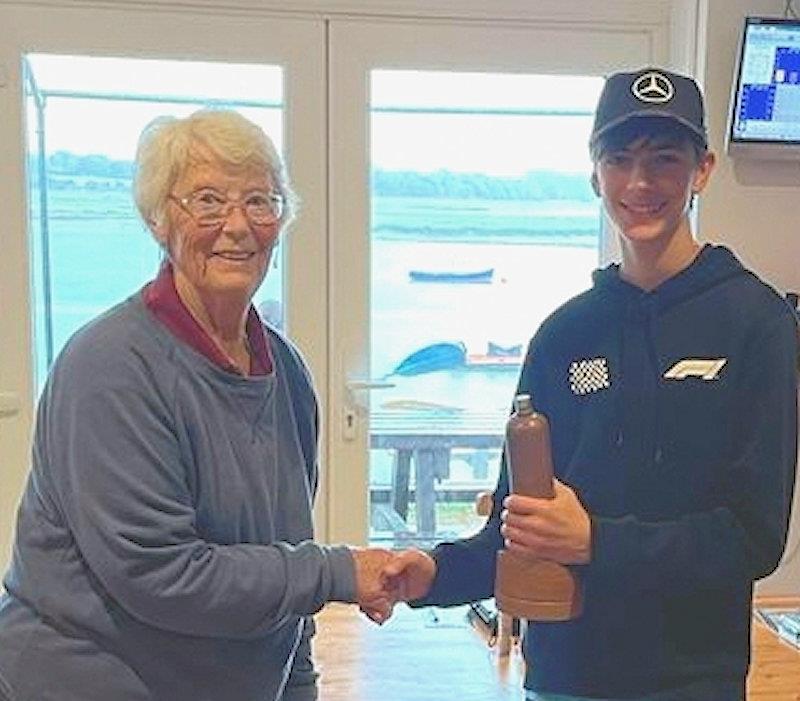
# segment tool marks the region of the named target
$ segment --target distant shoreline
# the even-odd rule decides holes
[[[391,231],[373,229],[373,240],[400,242],[406,241],[418,243],[422,240],[433,243],[515,245],[525,244],[539,246],[554,246],[576,248],[598,248],[599,230],[592,233],[582,232],[549,234],[525,232],[502,232],[498,233],[493,230],[478,232],[472,235],[465,235],[461,231],[445,232],[438,230],[429,233],[419,231],[404,233],[395,233]]]
[[[373,194],[371,212],[371,238],[377,241],[439,242],[457,244],[490,243],[494,245],[516,245],[523,244],[577,248],[597,248],[600,226],[599,208],[596,203],[557,199],[537,200],[474,199],[382,196]],[[63,182],[49,191],[48,202],[48,219],[67,226],[71,220],[78,224],[92,221],[139,222],[129,189],[96,182],[90,187],[73,183],[67,186]],[[32,215],[37,217],[38,197],[31,197]]]

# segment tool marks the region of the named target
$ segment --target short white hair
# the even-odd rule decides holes
[[[297,198],[291,186],[283,162],[272,141],[260,127],[233,110],[201,109],[184,118],[164,116],[152,120],[143,130],[138,141],[133,182],[133,196],[140,215],[148,226],[161,219],[166,207],[166,201],[176,182],[199,158],[198,149],[208,151],[223,163],[235,166],[251,166],[265,171],[271,178],[274,189],[283,196],[285,204],[280,224],[282,229],[293,219],[296,210]]]

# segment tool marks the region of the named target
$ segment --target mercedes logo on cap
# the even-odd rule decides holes
[[[636,98],[643,102],[650,103],[665,103],[672,99],[674,95],[674,87],[670,80],[662,74],[657,72],[649,72],[642,75],[634,81],[631,87],[631,91]]]

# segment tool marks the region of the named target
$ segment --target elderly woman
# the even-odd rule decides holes
[[[264,278],[275,244],[292,215],[293,196],[275,148],[261,129],[232,111],[200,111],[185,119],[159,119],[140,138],[134,189],[139,213],[167,255],[156,279],[74,335],[55,363],[39,405],[30,477],[20,506],[15,549],[0,608],[0,695],[19,701],[304,701],[316,698],[316,677],[310,657],[311,615],[329,601],[357,602],[377,620],[391,611],[376,576],[389,553],[313,543],[312,502],[316,487],[317,405],[309,374],[295,347],[273,329],[263,325],[250,300]]]

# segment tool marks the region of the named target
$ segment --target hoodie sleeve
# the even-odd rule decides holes
[[[646,522],[630,515],[619,518],[592,517],[593,555],[586,572],[587,578],[634,582],[636,587],[647,589],[669,589],[676,594],[704,588],[712,589],[727,581],[752,581],[770,574],[778,565],[785,546],[795,479],[797,456],[797,330],[794,318],[785,313],[773,319],[750,346],[742,398],[742,420],[730,438],[738,443],[735,463],[728,467],[727,499],[723,505],[708,511],[691,513],[672,521]]]
[[[497,551],[503,548],[503,539],[500,533],[502,503],[509,492],[506,458],[503,450],[500,473],[493,495],[493,509],[482,529],[474,536],[436,546],[431,554],[437,565],[436,577],[430,592],[426,597],[415,602],[413,606],[452,606],[493,597]],[[529,346],[517,386],[517,392],[534,385],[533,360],[539,353],[535,337]]]

